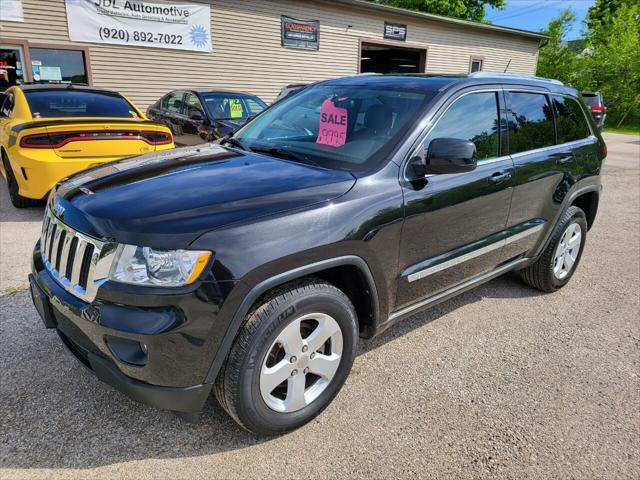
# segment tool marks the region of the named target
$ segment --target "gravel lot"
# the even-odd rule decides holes
[[[243,431],[211,400],[199,425],[187,424],[171,414],[137,404],[96,380],[64,349],[55,333],[44,329],[26,291],[0,296],[0,428],[0,476],[3,480],[17,478],[379,478],[383,477],[460,478],[640,478],[640,138],[607,134],[609,150],[604,179],[605,188],[598,219],[590,234],[582,262],[569,287],[547,296],[525,287],[513,276],[500,278],[402,323],[375,340],[361,342],[354,368],[342,393],[317,420],[290,435],[264,441]],[[40,211],[18,212],[8,205],[2,184],[1,211],[2,284],[4,289],[24,284],[30,248],[39,230]]]

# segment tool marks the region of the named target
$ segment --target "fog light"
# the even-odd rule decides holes
[[[105,336],[105,341],[109,349],[115,358],[120,361],[131,365],[142,366],[146,365],[147,361],[147,347],[144,343],[133,340],[109,336]]]

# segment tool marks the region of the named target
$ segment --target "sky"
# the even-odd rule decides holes
[[[571,40],[581,38],[582,20],[586,18],[587,11],[595,2],[595,0],[506,0],[506,7],[500,11],[492,8],[487,8],[487,18],[492,24],[534,31],[539,31],[547,26],[550,20],[555,19],[564,8],[572,8],[577,19],[566,39]]]

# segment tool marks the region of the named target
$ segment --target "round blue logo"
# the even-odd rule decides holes
[[[189,33],[191,43],[195,46],[201,48],[207,46],[208,36],[208,32],[203,26],[199,25],[193,25]]]

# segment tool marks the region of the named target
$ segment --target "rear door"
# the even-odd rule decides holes
[[[575,181],[574,172],[577,165],[572,144],[557,144],[554,119],[555,115],[551,97],[547,89],[527,88],[506,91],[506,96],[509,119],[509,151],[515,167],[515,183],[511,210],[507,227],[511,233],[515,233],[510,243],[505,246],[504,260],[526,253],[537,245],[538,241],[552,225],[554,219],[566,194]]]
[[[397,308],[402,308],[496,267],[500,261],[503,243],[503,231],[506,225],[512,196],[513,170],[512,162],[508,155],[503,155],[504,147],[501,143],[506,127],[502,110],[503,99],[501,88],[479,90],[471,90],[452,100],[421,143],[414,155],[425,155],[433,138],[460,138],[474,142],[477,150],[478,166],[474,171],[455,174],[429,175],[425,182],[403,181],[405,203],[405,220],[402,233],[400,255],[400,275],[398,286]]]

